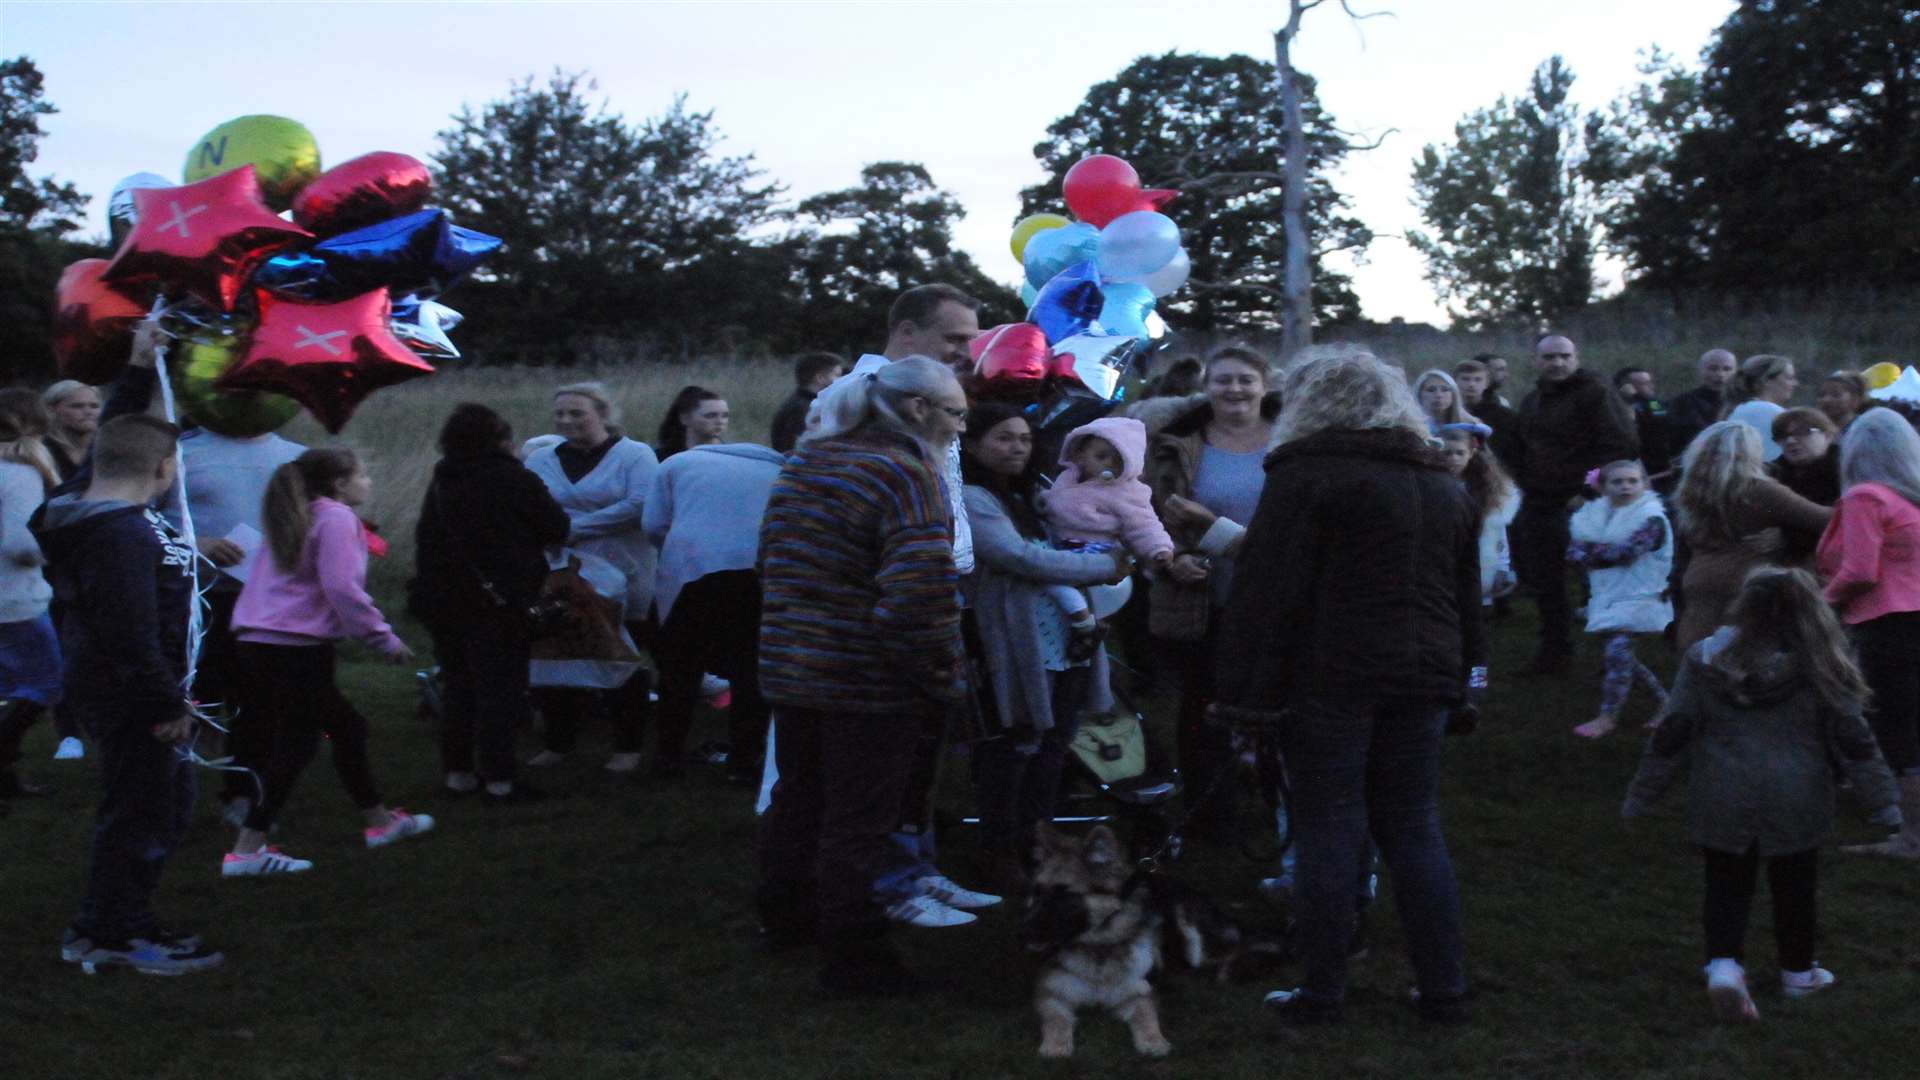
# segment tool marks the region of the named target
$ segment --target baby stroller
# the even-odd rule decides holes
[[[1181,842],[1179,836],[1170,836],[1166,809],[1184,788],[1178,769],[1161,767],[1164,756],[1152,743],[1143,714],[1126,694],[1114,687],[1114,708],[1105,714],[1084,716],[1072,744],[1054,823],[1114,823],[1121,828],[1134,860],[1150,857],[1166,860],[1179,858]]]

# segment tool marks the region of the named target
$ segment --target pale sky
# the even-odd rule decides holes
[[[93,195],[91,231],[105,233],[105,199],[119,177],[145,170],[177,178],[188,148],[211,126],[244,113],[279,113],[313,130],[328,166],[376,149],[428,156],[452,112],[504,96],[511,81],[560,69],[590,71],[612,108],[634,121],[662,112],[682,90],[695,110],[714,110],[728,153],[750,153],[794,198],[853,185],[866,162],[917,160],[967,208],[956,237],[988,273],[1012,283],[1020,274],[1005,244],[1024,187],[1043,178],[1031,152],[1051,121],[1074,110],[1091,84],[1111,78],[1136,57],[1168,51],[1272,56],[1272,31],[1285,20],[1285,1],[1027,2],[733,3],[36,3],[0,1],[0,55],[29,55],[46,75],[46,95],[62,112],[48,119],[35,175],[53,174]],[[1446,141],[1463,113],[1524,90],[1532,68],[1558,51],[1577,73],[1576,98],[1596,106],[1635,81],[1636,50],[1655,44],[1690,61],[1735,6],[1732,0],[1621,0],[1570,6],[1534,0],[1353,0],[1357,10],[1391,9],[1395,16],[1351,24],[1332,2],[1307,15],[1294,63],[1318,79],[1321,99],[1343,128],[1370,134],[1397,128],[1380,150],[1353,156],[1336,185],[1354,198],[1356,214],[1380,235],[1355,278],[1369,318],[1441,319],[1419,259],[1396,236],[1419,222],[1410,202],[1410,163],[1426,143]]]

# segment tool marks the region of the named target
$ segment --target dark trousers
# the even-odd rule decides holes
[[[543,745],[547,749],[564,755],[577,748],[579,728],[601,698],[602,691],[564,687],[540,687],[533,690],[544,720]],[[608,716],[613,730],[613,748],[616,753],[639,753],[645,730],[653,716],[652,677],[646,667],[639,667],[625,684],[605,695]],[[652,634],[650,624],[629,622],[624,625],[638,648],[645,648]]]
[[[43,706],[36,702],[23,698],[15,698],[0,702],[0,773],[6,773],[20,760],[22,743],[26,734],[45,711]],[[0,796],[6,792],[0,789]]]
[[[1456,998],[1465,991],[1461,901],[1440,824],[1438,804],[1440,748],[1448,710],[1434,703],[1307,699],[1291,712],[1280,736],[1292,785],[1291,810],[1296,853],[1296,917],[1305,960],[1304,991],[1316,1001],[1339,1002],[1346,992],[1349,947],[1355,933],[1369,834],[1388,865],[1418,987],[1427,998]]]
[[[1214,696],[1216,647],[1220,612],[1216,610],[1209,622],[1209,635],[1201,642],[1159,642],[1175,665],[1181,682],[1176,734],[1176,751],[1184,785],[1185,806],[1190,814],[1189,829],[1203,836],[1210,834],[1222,839],[1232,838],[1238,797],[1237,782],[1231,771],[1231,731],[1207,717],[1207,708]]]
[[[760,692],[758,680],[758,635],[761,612],[761,597],[758,574],[750,569],[710,573],[683,587],[654,643],[653,652],[660,669],[658,761],[677,762],[683,755],[703,674],[710,671],[728,680],[731,685],[729,765],[741,770],[757,767],[763,754],[770,710]]]
[[[1885,615],[1855,625],[1852,629],[1863,674],[1874,695],[1867,716],[1883,757],[1896,776],[1920,774],[1920,612],[1902,612]]]
[[[828,939],[884,935],[887,920],[874,898],[873,884],[894,862],[889,837],[897,825],[922,721],[918,715],[837,713],[782,707],[778,709],[775,751],[779,777],[761,827],[761,880],[757,900],[764,925],[781,930],[808,928],[816,919],[821,934]]]
[[[1766,858],[1767,876],[1772,899],[1778,963],[1783,970],[1799,972],[1813,967],[1817,911],[1818,849]],[[1760,858],[1755,847],[1739,855],[1702,848],[1705,864],[1705,895],[1703,914],[1708,961],[1726,956],[1741,961]]]
[[[1565,657],[1572,653],[1571,608],[1568,591],[1566,557],[1570,541],[1570,511],[1562,500],[1528,494],[1515,520],[1512,538],[1514,561],[1521,581],[1535,596],[1540,618],[1539,652],[1546,657]]]
[[[368,723],[337,689],[335,649],[331,644],[300,646],[239,642],[235,651],[248,697],[270,725],[270,747],[261,778],[264,797],[248,811],[246,828],[266,832],[275,821],[300,776],[317,751],[323,733],[328,739],[336,772],[356,807],[365,811],[383,802],[375,787],[368,756]]]
[[[1035,823],[1052,819],[1064,768],[1086,699],[1088,668],[1083,666],[1055,673],[1052,679],[1052,727],[1043,732],[1006,732],[976,746],[973,757],[982,849],[1010,850]]]
[[[529,721],[528,677],[529,642],[525,628],[509,613],[481,617],[457,626],[433,627],[435,653],[444,681],[445,718],[441,732],[442,769],[449,773],[476,773],[489,782],[510,782],[515,779],[514,732]]]
[[[221,796],[223,801],[242,797],[258,800],[261,793],[256,779],[264,773],[273,745],[273,718],[264,711],[248,705],[247,684],[231,627],[231,617],[239,595],[238,587],[227,588],[224,581],[207,592],[206,624],[194,686],[194,697],[206,706],[222,705],[227,728],[223,748],[235,765],[252,772],[231,771],[223,773]]]
[[[179,709],[160,714],[152,708],[97,702],[76,706],[76,715],[93,741],[104,792],[94,822],[85,895],[74,927],[97,940],[121,941],[153,931],[157,922],[150,905],[167,860],[184,837],[197,794],[193,768],[180,748],[154,738],[152,727],[178,717]]]

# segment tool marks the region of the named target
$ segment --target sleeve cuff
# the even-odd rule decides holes
[[[1211,556],[1219,556],[1227,554],[1237,547],[1245,532],[1245,527],[1225,517],[1217,517],[1198,542],[1197,547],[1204,554]]]

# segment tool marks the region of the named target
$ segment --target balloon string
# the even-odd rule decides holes
[[[223,703],[202,703],[193,694],[206,628],[206,613],[212,605],[206,596],[216,581],[202,581],[197,535],[187,497],[187,469],[183,451],[176,440],[174,455],[176,468],[173,493],[177,504],[182,538],[192,556],[188,560],[193,599],[189,606],[185,654],[185,672],[181,685],[190,715],[223,734],[230,734],[229,725],[214,719],[214,710],[224,708]],[[177,407],[167,367],[167,335],[159,334],[154,345],[154,365],[161,396],[164,418],[170,423],[179,424]],[[191,763],[216,771],[246,773],[256,788],[256,802],[264,800],[264,786],[256,770],[233,763],[231,755],[210,760],[202,756],[194,743],[190,742],[182,748],[182,755]],[[158,330],[160,319],[167,309],[163,298],[156,303],[149,317]]]

